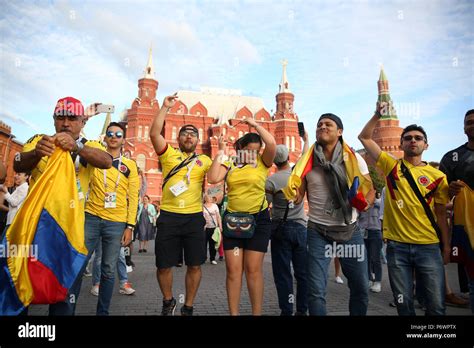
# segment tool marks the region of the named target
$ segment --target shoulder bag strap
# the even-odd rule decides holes
[[[430,208],[415,182],[415,181],[410,171],[406,166],[402,160],[400,160],[401,164],[401,170],[404,176],[409,183],[413,191],[422,205],[428,218],[436,232],[437,236],[440,241],[440,246],[442,243],[441,234],[441,230],[436,222],[432,212]]]
[[[171,169],[170,171],[164,179],[162,183],[162,190],[164,187],[171,177],[178,173],[182,168],[186,166],[190,163],[196,158],[198,157],[198,155],[194,153],[193,155],[185,159],[180,163]]]

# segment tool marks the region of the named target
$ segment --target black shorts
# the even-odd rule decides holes
[[[179,262],[184,248],[184,261],[187,266],[198,266],[204,263],[206,259],[206,236],[204,227],[205,225],[205,220],[202,213],[186,214],[172,213],[161,210],[157,222],[157,233],[155,243],[156,267],[159,269],[175,267]]]
[[[247,250],[251,250],[265,253],[267,250],[271,234],[271,224],[270,215],[268,209],[264,209],[259,213],[253,214],[256,220],[257,225],[255,231],[254,236],[248,239],[228,238],[223,235],[223,244],[224,250],[232,250],[236,248]]]

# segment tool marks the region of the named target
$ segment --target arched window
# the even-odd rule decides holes
[[[140,141],[142,137],[142,126],[138,126],[138,131],[137,136]]]
[[[149,135],[149,127],[147,126],[145,126],[144,135],[145,140],[147,140]]]
[[[172,132],[171,139],[173,141],[176,139],[177,135],[177,129],[174,125],[172,128]]]
[[[203,141],[203,129],[201,128],[199,128],[199,143],[202,143]]]
[[[138,168],[145,172],[146,170],[146,158],[144,154],[141,154],[137,155],[136,161]]]
[[[293,135],[291,138],[291,147],[292,151],[295,151],[295,138]]]
[[[289,136],[286,136],[286,145],[289,150],[290,147],[290,140]]]

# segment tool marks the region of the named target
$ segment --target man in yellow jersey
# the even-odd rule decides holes
[[[40,134],[29,139],[24,146],[22,152],[15,155],[14,168],[16,172],[31,172],[30,181],[30,189],[46,169],[47,161],[54,151],[56,146],[71,152],[71,159],[75,164],[78,191],[80,200],[85,203],[85,195],[88,191],[91,173],[96,168],[106,169],[112,166],[112,158],[98,141],[89,141],[80,135],[86,119],[84,108],[80,101],[72,97],[64,97],[57,102],[53,115],[56,133],[52,136]],[[66,301],[49,305],[49,315],[74,315],[76,301],[80,288],[81,274],[70,289]]]
[[[193,304],[201,278],[201,270],[200,265],[204,263],[206,258],[205,239],[205,220],[203,216],[202,197],[202,189],[204,178],[211,165],[211,159],[205,155],[196,155],[195,150],[199,140],[199,132],[192,124],[181,127],[177,140],[180,149],[175,149],[168,144],[161,134],[166,114],[170,108],[174,106],[177,98],[176,94],[165,98],[163,104],[150,129],[150,138],[161,163],[163,179],[160,215],[157,221],[157,235],[155,242],[157,277],[163,296],[162,315],[173,315],[176,307],[176,302],[172,292],[172,267],[178,264],[183,248],[184,250],[184,260],[187,267],[186,278],[186,293],[185,302],[181,310],[182,315],[193,315]]]
[[[99,295],[96,313],[98,315],[108,315],[109,308],[113,292],[116,266],[119,258],[121,246],[126,246],[131,242],[133,230],[136,222],[136,213],[138,205],[139,181],[137,165],[134,161],[123,156],[121,152],[125,139],[125,130],[121,124],[113,122],[108,125],[104,140],[107,145],[107,151],[113,158],[112,169],[97,169],[93,172],[90,183],[90,189],[85,211],[85,235],[86,246],[89,251],[89,258],[100,242],[102,249]]]
[[[444,265],[449,261],[450,249],[446,216],[446,205],[449,200],[446,176],[440,171],[422,161],[422,154],[428,148],[427,135],[422,127],[415,125],[409,125],[401,132],[401,147],[404,152],[404,159],[396,159],[382,150],[372,138],[373,130],[387,108],[384,103],[378,103],[376,112],[363,129],[359,137],[367,152],[375,161],[386,177],[386,194],[384,207],[383,238],[387,239],[387,258],[390,284],[399,315],[415,315],[413,295],[413,275],[415,269],[417,274],[417,288],[421,289],[426,302],[426,315],[445,315]],[[427,210],[437,219],[438,229],[430,220]],[[410,184],[410,172],[419,195]],[[418,195],[425,201],[426,211]],[[440,237],[436,234],[439,228]],[[439,249],[442,242],[442,250]]]

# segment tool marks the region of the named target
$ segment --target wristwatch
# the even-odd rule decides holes
[[[133,225],[127,224],[127,228],[131,229],[132,233],[134,230],[135,226]]]
[[[77,139],[79,140],[76,140],[77,151],[76,149],[75,153],[79,153],[84,147],[84,145],[81,140],[82,139]]]

